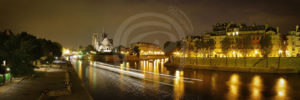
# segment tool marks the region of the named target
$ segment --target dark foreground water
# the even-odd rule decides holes
[[[87,88],[95,100],[109,100],[113,99],[132,100],[155,100],[159,99],[178,100],[184,99],[191,100],[205,100],[209,99],[220,100],[224,99],[233,100],[296,100],[300,100],[300,74],[265,74],[243,73],[225,72],[201,70],[173,69],[168,69],[163,66],[164,59],[160,59],[154,61],[124,62],[120,64],[115,64],[119,72],[101,68],[101,66],[107,66],[91,61],[80,61],[82,60],[73,61],[74,66],[79,76],[84,82]]]

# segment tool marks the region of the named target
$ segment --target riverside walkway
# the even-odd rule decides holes
[[[41,97],[42,91],[46,90],[53,91],[57,90],[61,90],[65,88],[66,73],[65,71],[66,65],[65,65],[61,68],[44,68],[36,69],[35,71],[35,75],[28,77],[23,77],[23,79],[18,79],[18,81],[14,82],[11,83],[6,86],[0,87],[0,91],[2,87],[2,91],[0,93],[0,100],[36,100],[41,99]],[[74,71],[72,66],[70,74],[71,89],[72,87],[70,95],[53,96],[43,96],[42,100],[92,100],[92,98],[88,92],[85,88],[82,81],[78,78],[77,74]]]

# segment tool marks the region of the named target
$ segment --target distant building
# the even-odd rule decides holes
[[[140,55],[143,56],[159,55],[164,55],[164,53],[162,49],[157,45],[150,43],[140,42],[138,42],[131,45],[132,49],[135,45],[136,46],[138,47],[140,51]]]
[[[292,57],[300,56],[300,34],[299,25],[297,25],[295,30],[294,31],[290,31],[287,36],[287,52],[290,52]]]
[[[272,39],[271,41],[273,46],[272,49],[271,54],[270,52],[269,57],[277,57],[279,56],[278,51],[282,51],[283,43],[282,34],[279,33],[279,27],[275,28],[268,25],[269,24],[263,25],[255,25],[237,24],[230,22],[229,23],[217,24],[213,26],[212,31],[207,33],[196,35],[188,36],[184,39],[183,40],[188,48],[191,48],[195,46],[195,40],[200,39],[200,36],[201,37],[206,40],[210,39],[214,39],[215,43],[215,47],[216,47],[212,54],[215,57],[224,57],[226,56],[222,53],[221,42],[225,37],[230,37],[233,42],[234,45],[237,44],[237,38],[240,37],[247,36],[245,35],[250,36],[251,40],[251,44],[253,47],[253,49],[251,49],[250,53],[245,56],[250,57],[262,57],[262,56],[259,51],[259,46],[260,48],[259,42],[261,37],[266,34],[270,34]],[[227,56],[232,57],[241,57],[243,56],[241,52],[236,48],[238,47],[233,46]],[[288,53],[286,53],[286,56],[292,56]],[[201,56],[205,56],[207,55],[203,55]]]
[[[98,33],[93,33],[92,40],[92,44],[95,49],[99,52],[112,52],[113,46],[113,40],[108,38],[106,33],[103,32],[101,35],[101,38]]]
[[[259,51],[259,41],[261,37],[265,34],[270,34],[272,39],[271,41],[273,45],[272,50],[272,51],[269,55],[269,56],[274,57],[279,56],[278,53],[278,52],[280,49],[280,35],[278,27],[277,29],[268,25],[269,24],[261,25],[251,25],[241,24],[237,24],[230,22],[231,23],[217,24],[214,26],[213,27],[213,31],[209,33],[210,38],[214,39],[216,43],[216,48],[215,50],[216,54],[222,54],[221,43],[221,42],[226,36],[231,37],[236,42],[235,37],[242,37],[246,35],[250,35],[251,41],[253,47],[253,51],[248,55],[249,57],[254,56],[252,57],[260,56],[262,56],[256,53],[257,52]],[[230,56],[241,56],[243,55],[236,50],[232,50],[232,52],[236,52],[238,54],[235,54],[229,53]]]

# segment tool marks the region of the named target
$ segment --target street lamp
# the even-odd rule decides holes
[[[279,54],[278,65],[277,70],[279,70],[280,64],[280,60],[282,52],[282,50],[279,50],[278,53]]]
[[[6,66],[6,62],[7,61],[3,60],[3,66]]]

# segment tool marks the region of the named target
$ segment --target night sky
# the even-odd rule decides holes
[[[232,21],[236,23],[255,24],[269,24],[272,26],[280,26],[280,33],[286,33],[291,30],[295,30],[295,26],[300,23],[300,0],[228,0],[0,0],[0,30],[9,29],[16,33],[24,31],[31,33],[36,36],[49,39],[61,43],[64,47],[73,48],[83,45],[91,44],[91,37],[93,32],[102,32],[103,28],[110,38],[114,38],[114,35],[121,25],[132,16],[144,13],[154,13],[160,16],[166,15],[169,18],[176,20],[183,29],[185,34],[198,33],[210,31],[213,24]],[[163,41],[170,40],[166,34],[160,34],[160,31],[174,33],[176,37],[178,32],[175,27],[167,28],[175,24],[165,19],[151,16],[144,16],[143,18],[137,19],[128,24],[126,29],[139,23],[144,22],[167,23],[167,25],[160,26],[155,24],[151,25],[148,24],[142,27],[138,27],[133,31],[131,31],[127,41],[130,41],[132,37],[145,33],[154,31],[152,34],[140,40],[148,42],[153,42],[163,44]]]

